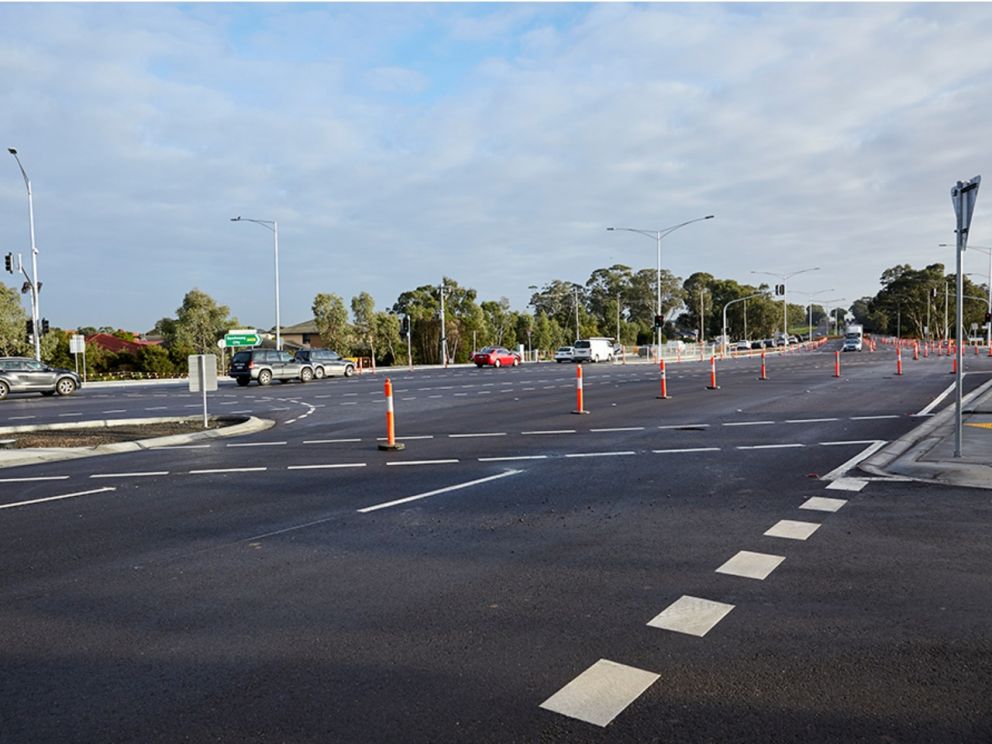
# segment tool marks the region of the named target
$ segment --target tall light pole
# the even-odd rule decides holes
[[[573,283],[574,303],[575,312],[576,334],[575,336],[576,340],[580,340],[579,313],[579,303],[578,292],[580,285]]]
[[[787,303],[788,281],[791,277],[805,273],[819,270],[818,266],[801,270],[785,273],[780,273],[764,271],[751,271],[752,274],[764,274],[776,277],[782,279],[783,285],[783,336],[787,346],[789,337],[788,330]]]
[[[740,302],[746,302],[746,300],[763,295],[763,293],[756,293],[747,296],[729,301],[724,305],[723,312],[722,339],[721,348],[722,346],[722,355],[726,357],[727,347],[727,311],[730,305]],[[745,339],[746,337],[746,322],[745,324]]]
[[[663,238],[672,232],[693,223],[713,219],[715,215],[706,215],[706,216],[689,220],[661,230],[646,230],[623,227],[608,227],[606,231],[629,231],[656,239],[657,251],[656,280],[656,318],[657,334],[657,357],[656,361],[660,362],[661,354],[662,327],[657,320],[662,314],[661,307],[661,242]]]
[[[812,312],[813,300],[816,295],[836,291],[831,288],[810,292],[796,291],[797,294],[805,295],[809,298],[808,309],[808,318],[809,334],[808,341],[812,341]]]
[[[446,329],[445,308],[445,293],[446,289],[444,280],[439,284],[440,304],[440,359],[442,366],[447,367]]]
[[[273,232],[274,238],[275,291],[275,316],[276,346],[277,350],[282,350],[280,314],[280,293],[279,266],[279,254],[278,223],[273,220],[262,220],[239,217],[231,218],[232,223],[242,221],[258,224]]]
[[[33,207],[33,198],[31,182],[19,159],[16,148],[9,147],[8,151],[14,158],[20,170],[27,190],[29,214],[29,224],[32,266],[32,275],[27,277],[31,292],[32,314],[32,334],[36,360],[41,361],[40,344],[41,331],[40,324],[40,310],[39,301],[40,283],[38,279],[37,258],[38,252],[35,239],[35,229]]]
[[[989,280],[988,289],[988,312],[992,315],[992,247],[988,247],[969,244],[967,248],[978,250],[985,253],[989,256],[989,271],[988,275]],[[992,346],[992,321],[986,324],[986,338],[987,346]]]

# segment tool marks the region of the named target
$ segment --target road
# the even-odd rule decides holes
[[[851,480],[858,459],[911,430],[952,380],[946,358],[908,361],[900,378],[891,351],[844,355],[841,379],[833,377],[833,348],[768,358],[768,381],[758,381],[756,359],[719,362],[717,390],[708,390],[708,364],[670,365],[669,400],[658,400],[658,372],[652,365],[585,366],[585,415],[576,415],[574,366],[392,371],[400,452],[379,451],[384,425],[383,375],[247,388],[224,387],[209,399],[212,413],[248,413],[276,420],[274,428],[248,437],[0,471],[0,643],[2,647],[2,742],[178,741],[261,742],[992,741],[992,638],[988,492],[882,479]],[[3,403],[0,424],[193,413],[200,400],[179,387],[88,389],[67,399],[13,398]],[[968,358],[968,387],[988,381],[990,360]]]

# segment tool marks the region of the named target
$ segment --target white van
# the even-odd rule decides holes
[[[594,362],[607,361],[614,361],[615,354],[611,338],[603,337],[591,337],[593,338],[577,340],[574,344],[573,360],[577,363],[588,361]]]

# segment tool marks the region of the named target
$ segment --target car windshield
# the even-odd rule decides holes
[[[483,347],[485,348],[481,349],[479,353],[487,354],[497,350],[493,347]]]
[[[574,348],[580,348],[585,349],[590,348],[590,341],[577,341]]]
[[[251,357],[251,352],[247,351],[240,351],[235,353],[232,359],[233,362],[244,363],[250,361]]]

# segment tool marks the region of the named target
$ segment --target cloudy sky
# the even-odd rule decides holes
[[[228,306],[244,325],[273,325],[273,236],[259,225],[230,223],[231,216],[279,220],[283,324],[307,320],[315,293],[370,294],[386,309],[402,291],[448,277],[523,311],[533,286],[556,279],[585,282],[592,270],[615,263],[654,268],[655,242],[639,235],[605,231],[609,225],[656,230],[712,212],[716,219],[684,228],[664,240],[662,264],[683,278],[696,270],[754,283],[753,270],[788,272],[819,265],[820,271],[794,278],[789,290],[831,290],[848,301],[877,292],[880,272],[895,264],[953,263],[953,214],[949,192],[955,181],[990,172],[992,112],[992,4],[563,4],[0,4],[0,144],[17,148],[34,187],[42,313],[58,326],[109,325],[143,331],[175,311],[187,290],[197,286]],[[0,251],[28,254],[27,198],[17,165],[7,154],[0,175]],[[979,195],[971,242],[992,246],[992,192]],[[973,251],[966,258],[966,271],[986,271],[988,259]],[[23,279],[0,273],[12,287]]]

